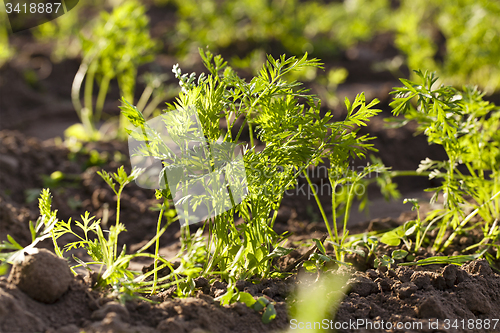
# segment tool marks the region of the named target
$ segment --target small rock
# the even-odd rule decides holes
[[[396,291],[400,299],[403,299],[408,298],[415,293],[418,289],[416,285],[412,282],[405,282],[398,286]]]
[[[66,261],[58,257],[51,252],[45,249],[36,249],[36,252],[25,255],[24,260],[20,263],[15,263],[13,266],[9,276],[8,282],[13,284],[29,296],[35,300],[46,303],[54,303],[67,291],[72,280],[73,276]]]

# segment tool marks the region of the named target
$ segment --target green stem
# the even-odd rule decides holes
[[[352,203],[352,199],[354,188],[354,187],[357,182],[353,182],[349,190],[345,211],[344,217],[343,228],[343,234],[341,242],[339,245],[342,247],[345,239],[347,235],[346,233],[348,220],[349,220],[350,210]]]
[[[335,238],[335,240],[332,239],[336,245],[334,245],[335,253],[337,261],[338,260],[340,260],[340,254],[337,250],[338,244],[340,243],[339,241],[338,230],[336,220],[337,220],[336,207],[336,188],[338,184],[339,183],[335,182],[332,185],[332,218],[334,230]]]
[[[105,99],[109,88],[109,84],[111,79],[111,76],[107,75],[105,76],[104,76],[101,82],[98,95],[96,102],[95,114],[94,119],[94,123],[96,123],[100,121],[101,116],[104,105]]]
[[[157,278],[157,266],[159,255],[159,237],[157,237],[155,247],[154,271],[154,281],[152,289],[151,294],[154,294],[156,292]],[[156,232],[157,236],[160,232],[161,228],[161,223],[162,217],[164,213],[164,206],[162,205],[158,219],[157,226],[157,230]]]
[[[162,94],[157,94],[152,100],[144,109],[143,111],[143,115],[146,119],[153,113],[157,106],[161,103],[162,99],[166,97],[166,96]]]
[[[242,124],[234,141],[232,142],[236,142],[238,141],[240,136],[242,133],[242,131],[247,121],[247,119],[245,118]]]
[[[420,172],[411,170],[397,170],[395,171],[390,171],[389,174],[391,178],[395,177],[406,176],[423,176],[428,177],[430,174],[430,172],[425,171]]]
[[[148,85],[143,92],[136,106],[137,109],[142,112],[153,92],[153,87],[149,85]]]
[[[481,208],[498,197],[499,195],[500,197],[500,191],[499,191],[492,197],[486,202],[477,208],[468,215],[452,233],[444,244],[443,249],[446,249],[451,243],[456,236],[471,219],[478,213]]]
[[[123,188],[123,186],[122,185],[117,193],[117,202],[116,219],[115,226],[118,228],[120,217],[120,209],[121,195]],[[117,251],[117,238],[115,239],[114,250],[114,258],[116,261]]]
[[[55,252],[59,257],[63,258],[63,255],[61,250],[57,243],[54,232],[55,231],[51,230],[51,235],[53,242]]]
[[[333,235],[327,218],[323,208],[316,191],[306,171],[307,170],[303,170],[303,173],[311,189],[319,209],[320,209],[321,214],[328,231],[329,235],[333,242]],[[334,223],[335,225],[335,220]]]
[[[95,74],[97,70],[97,62],[94,62],[90,64],[85,83],[84,92],[84,107],[88,110],[89,114],[89,118],[92,119],[93,108],[92,104],[93,91],[93,87]]]

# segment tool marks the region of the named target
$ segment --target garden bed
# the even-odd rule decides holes
[[[0,331],[38,331],[77,332],[81,329],[90,332],[275,332],[284,331],[301,323],[290,321],[287,305],[292,301],[294,292],[304,284],[313,289],[314,283],[299,280],[302,275],[295,273],[284,279],[266,279],[262,281],[237,281],[237,288],[258,297],[263,296],[274,302],[277,316],[270,324],[263,324],[259,313],[241,303],[223,306],[213,299],[226,291],[227,284],[218,280],[211,284],[204,278],[196,279],[196,296],[185,299],[174,299],[172,288],[153,297],[154,304],[143,301],[133,300],[122,305],[105,293],[93,289],[91,276],[81,270],[71,283],[68,291],[54,304],[44,304],[29,297],[4,277],[0,281],[1,294]],[[341,274],[349,274],[351,287],[342,289],[345,297],[332,314],[330,325],[356,322],[361,319],[371,321],[373,325],[390,322],[412,325],[393,332],[434,332],[439,331],[428,326],[439,320],[439,330],[453,332],[468,329],[444,330],[445,326],[458,319],[458,325],[467,325],[470,320],[481,321],[500,317],[500,275],[492,271],[485,260],[474,261],[461,267],[453,265],[433,265],[416,267],[368,268],[363,257],[350,256],[350,260],[363,270],[357,271],[341,268]],[[68,151],[49,143],[26,137],[19,132],[1,131],[2,170],[0,174],[0,185],[13,191],[0,198],[2,224],[0,231],[3,239],[9,233],[24,246],[29,243],[28,219],[36,220],[37,212],[36,201],[26,204],[24,191],[43,187],[43,180],[39,175],[49,175],[58,170],[81,177],[76,187],[62,181],[53,192],[55,205],[62,220],[75,215],[74,208],[69,207],[67,197],[77,197],[81,203],[76,212],[82,213],[86,210],[93,210],[101,217],[102,204],[113,205],[113,197],[103,181],[95,175],[95,167],[82,170],[90,155],[80,153],[71,161],[67,160]],[[128,232],[123,234],[121,241],[132,249],[154,236],[155,213],[147,210],[147,200],[155,201],[147,191],[131,185],[125,190],[124,205]],[[291,198],[289,203],[285,202],[280,215],[289,217],[279,219],[275,228],[295,232],[289,239],[297,245],[313,238],[319,238],[327,232],[324,224],[307,222],[305,210],[291,213],[291,207],[305,199]],[[398,219],[373,220],[357,225],[352,232],[372,231],[389,226],[394,227],[415,216],[414,212],[407,212]],[[163,248],[160,253],[173,255],[178,247],[179,228],[173,224],[160,240]],[[306,252],[310,247],[299,246],[296,250],[278,261],[283,270]],[[102,153],[117,150],[126,153],[120,143],[90,146]],[[108,161],[99,167],[110,170],[118,166],[118,162]],[[356,325],[356,329],[339,329],[340,332],[369,332]],[[476,239],[465,237],[459,241],[465,246],[474,243]],[[391,251],[382,247],[376,257]],[[44,241],[40,246],[51,248],[51,241]],[[301,273],[316,279],[317,273],[305,273]],[[419,260],[432,255],[423,252]],[[58,272],[52,272],[52,278],[58,280]],[[84,251],[76,251],[77,256],[85,255]],[[150,266],[139,262],[135,267]],[[476,329],[477,333],[493,331]],[[327,251],[331,254],[332,248],[327,246]]]

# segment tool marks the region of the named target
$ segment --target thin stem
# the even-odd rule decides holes
[[[428,177],[430,174],[430,172],[424,171],[420,172],[412,170],[397,170],[395,171],[390,171],[389,174],[392,179],[392,177],[409,176],[423,176]]]
[[[246,117],[243,122],[235,139],[233,142],[237,142],[238,141],[240,136],[242,133],[242,131],[247,121]]]
[[[102,80],[100,86],[98,96],[96,102],[95,114],[93,122],[96,123],[100,121],[101,116],[104,105],[105,99],[108,91],[111,78],[111,76],[107,75],[105,75]]]
[[[90,119],[92,119],[93,108],[92,104],[93,90],[94,79],[97,68],[97,62],[94,62],[90,64],[90,65],[85,83],[84,94],[84,106],[88,111],[89,120]]]
[[[60,249],[60,248],[57,243],[54,232],[55,231],[51,230],[51,235],[53,242],[55,252],[59,257],[63,258],[63,255]]]
[[[500,196],[500,191],[499,191],[492,197],[486,202],[477,208],[468,215],[452,233],[444,244],[443,249],[446,249],[451,243],[456,236],[469,221],[479,212],[480,208],[481,208],[486,205],[490,202],[494,200],[499,196]]]
[[[154,90],[152,86],[148,85],[143,92],[136,106],[137,109],[142,112],[152,94]]]
[[[254,145],[253,130],[252,125],[249,121],[248,124],[249,128],[250,144],[252,148]]]
[[[321,214],[328,231],[329,236],[333,241],[333,235],[327,218],[322,205],[320,201],[316,191],[306,171],[307,170],[303,170],[303,173],[311,189],[319,209],[320,209]],[[335,225],[335,220],[334,223]]]
[[[157,266],[159,255],[159,237],[157,237],[155,247],[154,271],[154,281],[152,289],[151,294],[154,294],[156,290],[157,280]],[[163,204],[159,214],[157,225],[157,230],[156,232],[157,236],[160,232],[161,228],[161,223],[162,217],[164,213],[164,206]]]
[[[118,227],[120,218],[120,209],[121,195],[123,188],[123,186],[120,186],[120,188],[118,192],[117,193],[117,204],[116,217],[116,221],[115,226]],[[117,238],[115,238],[114,251],[114,259],[116,259],[117,253]]]
[[[332,218],[334,230],[335,238],[335,240],[332,239],[336,245],[334,245],[335,254],[337,260],[340,260],[340,253],[338,253],[337,248],[339,244],[339,240],[338,231],[336,220],[337,220],[336,207],[336,188],[338,184],[339,183],[335,182],[332,185]]]
[[[347,227],[347,223],[349,219],[351,204],[352,206],[352,198],[353,194],[354,186],[357,182],[358,181],[354,182],[353,182],[349,190],[348,196],[346,204],[344,219],[343,226],[343,234],[341,242],[339,245],[342,247],[344,241],[347,235],[346,233]]]
[[[144,108],[143,112],[143,116],[146,118],[147,118],[153,113],[156,108],[161,102],[162,100],[165,96],[163,94],[159,94],[154,97],[153,98],[149,104]]]

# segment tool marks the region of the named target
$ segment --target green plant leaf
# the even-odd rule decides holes
[[[326,256],[326,250],[322,242],[318,239],[313,239],[314,243],[315,242],[318,249],[322,254]]]
[[[238,294],[237,301],[246,304],[246,306],[251,307],[256,303],[256,301],[252,295],[246,292],[239,292]]]
[[[273,304],[268,304],[262,316],[262,321],[264,324],[268,324],[269,323],[274,319],[276,318],[276,312],[275,308]]]
[[[404,250],[394,250],[391,255],[393,259],[398,260],[403,259],[408,255],[408,251]]]
[[[259,312],[265,308],[269,303],[269,299],[268,301],[265,297],[259,297],[256,302],[252,305],[252,307],[255,311]]]
[[[401,238],[400,237],[396,231],[391,231],[384,233],[380,239],[380,242],[390,246],[399,246],[401,242]]]

